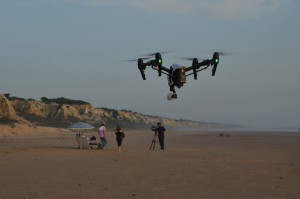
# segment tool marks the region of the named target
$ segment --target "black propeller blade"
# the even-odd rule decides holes
[[[216,52],[221,56],[230,56],[234,54],[230,52],[220,51],[214,51]],[[215,52],[207,52],[207,54],[212,54]]]
[[[176,51],[174,50],[169,50],[171,51],[159,52],[153,53],[142,55],[140,55],[144,57],[135,59],[128,60],[124,60],[121,62],[127,62],[138,61],[140,59],[145,60],[149,59],[154,56],[158,53],[160,54],[164,54]]]
[[[203,60],[205,59],[194,58],[190,57],[176,57],[179,59],[184,60],[193,61],[194,59]]]
[[[232,55],[232,53],[224,52],[219,52],[218,51],[219,55],[224,56],[228,56]]]
[[[144,58],[140,58],[128,60],[124,60],[121,62],[129,62],[138,61],[140,59],[145,60],[150,58],[152,57],[142,57]]]
[[[176,51],[174,50],[169,50],[171,51],[160,52],[152,53],[144,55],[145,56],[154,56],[157,54],[155,53],[164,54],[170,53]]]

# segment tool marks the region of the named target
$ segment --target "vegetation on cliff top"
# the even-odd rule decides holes
[[[41,97],[41,102],[49,104],[48,103],[54,102],[58,104],[62,104],[77,105],[91,105],[89,104],[91,103],[80,100],[74,100],[62,97],[58,98],[49,99],[45,97]],[[26,101],[26,99],[14,96],[10,96],[9,92],[3,95],[9,100],[15,100]],[[35,99],[29,98],[28,101],[31,101]]]
[[[8,93],[3,95],[9,100],[15,100],[26,101],[26,99],[17,97],[15,96],[10,96],[10,93],[9,95]]]
[[[45,97],[41,97],[41,102],[48,103],[54,102],[58,104],[62,104],[77,105],[90,105],[90,103],[80,100],[74,100],[62,97],[58,98],[49,99]]]

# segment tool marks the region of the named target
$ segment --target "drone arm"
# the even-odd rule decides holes
[[[195,71],[196,73],[206,69],[210,66],[207,66],[201,69],[196,69]],[[194,74],[194,78],[195,77],[195,73],[193,73],[195,72],[191,73],[185,76],[189,76],[193,74]],[[194,79],[197,79],[197,75],[196,78]]]
[[[142,64],[145,66],[151,66],[155,65],[155,60],[150,60],[147,62]]]
[[[143,63],[144,68],[145,67],[148,66],[152,66],[153,69],[158,71],[159,72],[159,76],[161,76],[161,73],[165,73],[164,74],[171,72],[169,71],[171,70],[165,67],[160,64],[158,65],[157,61],[153,60],[151,60],[145,63]],[[164,71],[167,73],[162,72]]]
[[[199,69],[199,68],[203,66],[207,66],[206,69],[210,64],[211,66],[211,60],[205,60],[201,62],[187,68],[184,70],[187,72],[191,70],[197,69],[198,71]]]
[[[207,66],[206,69],[210,64],[211,66],[211,60],[205,60],[203,61],[197,64],[199,65],[195,66],[197,67],[198,70],[201,66]]]
[[[185,72],[187,72],[191,70],[193,70],[193,73],[191,73],[185,76],[188,76],[192,74],[194,75],[194,78],[196,81],[197,77],[197,72],[201,71],[208,68],[211,63],[211,60],[205,60],[199,63],[193,63],[193,65],[185,69]],[[207,66],[201,69],[199,68],[201,67],[203,66]]]
[[[163,69],[162,73],[162,74],[169,75],[169,73],[167,73],[168,71],[167,70],[170,70],[166,68],[165,67],[162,67],[162,71]],[[159,71],[159,69],[152,67],[152,69]],[[163,70],[165,69],[163,68],[167,69],[165,70]],[[164,71],[165,71],[166,71],[165,73]]]
[[[167,68],[163,66],[161,66],[161,70],[162,70],[169,74],[170,73],[170,69]]]

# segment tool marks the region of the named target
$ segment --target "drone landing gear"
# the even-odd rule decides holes
[[[170,91],[174,92],[173,93],[169,93],[167,96],[167,98],[168,100],[177,99],[177,93],[175,91],[174,85],[170,85]]]

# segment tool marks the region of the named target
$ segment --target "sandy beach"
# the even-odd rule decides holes
[[[74,199],[119,198],[125,199],[144,198],[179,198],[198,198],[237,198],[249,199],[260,198],[273,199],[280,198],[295,199],[300,197],[300,133],[294,132],[247,132],[235,131],[222,132],[227,136],[219,137],[219,131],[167,131],[165,140],[166,150],[161,152],[157,143],[155,152],[149,150],[153,134],[151,131],[129,131],[125,129],[126,137],[123,143],[123,151],[118,153],[116,142],[112,132],[108,137],[108,151],[103,151],[98,149],[86,150],[76,149],[77,145],[73,133],[65,132],[48,132],[40,135],[0,137],[0,199],[47,199],[70,198]],[[89,132],[88,136],[96,135],[96,132]]]

